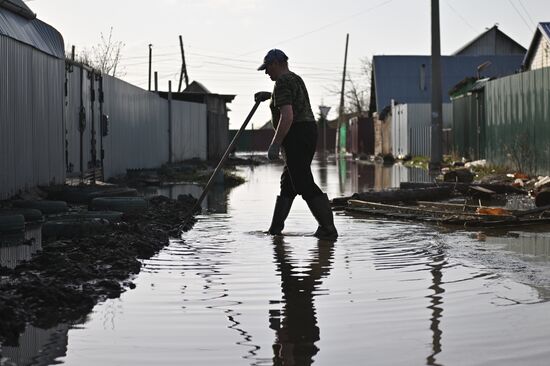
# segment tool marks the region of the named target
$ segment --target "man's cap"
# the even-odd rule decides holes
[[[289,59],[288,58],[284,52],[279,49],[271,49],[266,55],[264,58],[263,63],[258,69],[258,71],[265,70],[267,66],[271,63],[275,61],[280,61],[278,62],[286,61]]]

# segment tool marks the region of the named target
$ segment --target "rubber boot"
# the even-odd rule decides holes
[[[310,210],[315,218],[319,224],[318,228],[314,234],[314,236],[320,239],[329,240],[334,240],[338,237],[338,233],[334,225],[333,213],[327,195],[323,194],[315,197],[306,201]]]
[[[282,231],[284,227],[284,223],[290,211],[293,201],[293,199],[287,197],[281,196],[277,196],[275,207],[274,211],[271,225],[268,231],[269,234],[274,235],[281,235]]]

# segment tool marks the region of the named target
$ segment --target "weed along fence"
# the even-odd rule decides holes
[[[5,199],[26,188],[53,183],[64,183],[65,176],[63,129],[64,75],[65,69],[63,40],[57,31],[37,19],[26,19],[0,7],[0,199]]]
[[[486,119],[486,154],[488,161],[495,164],[510,165],[516,169],[531,173],[550,174],[550,68],[543,68],[506,77],[488,82],[485,87]]]
[[[99,177],[103,175],[105,179],[124,173],[129,169],[154,168],[171,161],[179,161],[192,158],[207,159],[207,141],[206,108],[204,104],[162,99],[158,94],[149,92],[111,76],[95,74],[91,71],[77,65],[71,65],[67,74],[66,132],[67,170],[72,176]]]

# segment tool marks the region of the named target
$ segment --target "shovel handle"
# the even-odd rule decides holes
[[[232,140],[211,176],[198,200],[196,201],[184,222],[184,226],[193,215],[196,210],[200,207],[210,188],[213,182],[215,177],[218,173],[225,163],[229,155],[237,141],[240,136],[245,129],[248,124],[259,106],[260,103],[271,98],[271,93],[267,92],[259,92],[255,94],[255,103],[241,127],[235,135]]]

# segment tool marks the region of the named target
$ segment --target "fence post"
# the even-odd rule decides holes
[[[168,163],[172,163],[173,148],[172,143],[173,145],[172,132],[172,82],[171,79],[168,83],[168,135],[169,158]]]

